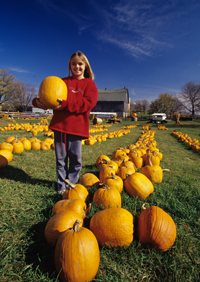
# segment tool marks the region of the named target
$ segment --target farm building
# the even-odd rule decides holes
[[[130,101],[128,89],[124,87],[123,89],[113,89],[107,90],[109,89],[102,90],[98,90],[98,92],[99,92],[97,105],[93,108],[91,113],[95,113],[98,117],[98,113],[102,115],[104,113],[116,113],[118,117],[124,118],[130,115]]]

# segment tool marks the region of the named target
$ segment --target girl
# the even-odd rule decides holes
[[[72,54],[69,60],[68,67],[69,72],[68,77],[63,78],[63,81],[67,84],[68,92],[67,101],[58,99],[59,105],[54,110],[54,114],[50,123],[49,128],[54,131],[56,161],[57,181],[57,190],[60,195],[62,195],[66,189],[64,180],[67,179],[74,184],[78,181],[80,171],[82,167],[82,161],[81,154],[82,144],[81,139],[89,137],[89,116],[90,112],[97,102],[98,96],[98,90],[93,80],[94,76],[91,67],[87,58],[82,52],[79,51]],[[38,96],[32,102],[34,106],[44,109],[46,109],[44,105],[40,103]]]

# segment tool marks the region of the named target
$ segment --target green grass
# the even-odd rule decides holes
[[[171,170],[164,173],[163,183],[154,184],[154,193],[145,200],[130,198],[124,190],[122,194],[122,207],[130,211],[134,215],[135,224],[134,242],[127,248],[111,249],[101,248],[101,258],[99,270],[93,281],[103,282],[120,281],[178,281],[200,281],[200,238],[199,234],[200,226],[200,153],[195,153],[170,134],[174,129],[187,134],[191,137],[200,140],[200,122],[185,122],[180,126],[176,126],[173,121],[165,125],[169,130],[165,131],[157,130],[156,125],[152,125],[152,129],[156,129],[155,139],[158,147],[163,154],[162,167]],[[54,249],[47,244],[44,237],[44,229],[48,220],[52,216],[51,211],[54,204],[61,199],[56,192],[55,151],[31,151],[18,155],[14,154],[12,162],[6,167],[0,169],[0,211],[1,215],[0,228],[1,235],[0,264],[0,282],[10,281],[35,281],[59,281],[54,265]],[[147,248],[142,247],[137,236],[137,222],[141,211],[141,207],[144,202],[158,206],[171,215],[177,225],[177,236],[174,246],[167,251],[163,253]],[[125,147],[136,142],[141,134],[141,126],[146,122],[137,122],[137,128],[131,129],[131,133],[119,138],[111,139],[91,146],[85,145],[82,149],[83,167],[81,173],[92,172],[98,176],[98,170],[94,164],[99,155],[104,154],[111,156],[113,151],[118,147]],[[31,133],[27,133],[23,131],[6,131],[0,133],[0,144],[10,135],[31,137]],[[120,124],[113,125],[107,131],[114,131],[125,125],[135,123],[130,121],[124,121]],[[93,206],[85,221],[87,227],[92,216],[98,209]],[[8,122],[0,119],[0,126],[5,126]],[[94,186],[90,191],[90,201],[95,191]],[[37,137],[42,140],[46,137],[41,132]]]

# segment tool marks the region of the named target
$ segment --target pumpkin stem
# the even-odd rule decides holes
[[[86,215],[90,212],[92,205],[90,202],[86,210],[85,211],[85,215]]]
[[[75,233],[76,232],[80,231],[81,220],[79,219],[77,219],[74,224],[72,229]]]
[[[77,186],[73,184],[68,180],[70,179],[66,179],[64,180],[66,184],[68,184],[70,189],[73,189]]]
[[[111,173],[111,178],[115,180],[117,179],[116,175],[112,172]]]
[[[149,153],[147,156],[148,161],[150,166],[153,166],[151,159],[151,155]]]
[[[170,171],[170,169],[162,169],[162,171]]]
[[[146,204],[149,208],[149,204],[148,203],[144,203],[141,208],[143,210],[147,209],[146,208],[145,206]]]
[[[103,188],[106,190],[109,190],[111,188],[109,186],[105,184]]]
[[[108,164],[110,162],[108,160],[104,159],[103,158],[100,162],[100,166],[102,164]]]

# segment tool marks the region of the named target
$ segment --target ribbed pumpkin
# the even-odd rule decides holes
[[[108,156],[104,155],[100,155],[97,159],[96,162],[96,166],[99,167],[100,166],[102,162],[106,160],[106,161],[110,161],[110,158]]]
[[[100,182],[99,178],[95,175],[92,173],[86,173],[82,175],[79,180],[82,185],[88,189],[93,186],[98,186],[98,185]]]
[[[36,140],[36,141],[31,142],[31,149],[36,150],[40,150],[40,144],[41,142]]]
[[[127,192],[131,197],[136,196],[134,197],[138,197],[141,199],[145,199],[151,194],[154,192],[154,188],[152,182],[143,174],[139,172],[136,172],[127,177],[124,182],[125,188]]]
[[[149,207],[142,211],[139,218],[138,225],[138,231],[139,239],[142,245],[151,245],[157,250],[162,251],[166,251],[174,244],[176,237],[176,226],[173,220],[170,215],[160,208],[156,206],[151,206],[153,207]]]
[[[24,151],[24,147],[21,141],[18,140],[14,142],[13,145],[13,153],[20,154]]]
[[[91,218],[90,225],[90,229],[96,237],[100,245],[103,245],[107,247],[119,247],[128,246],[132,243],[133,239],[134,225],[134,218],[130,212],[122,208],[112,208],[106,209],[98,212]]]
[[[62,211],[56,214],[50,218],[46,225],[44,233],[45,238],[48,243],[54,246],[56,243],[61,233],[65,231],[70,228],[72,228],[74,224],[77,219],[80,219],[83,225],[83,219],[81,215],[72,210],[65,210],[67,211]]]
[[[102,166],[100,169],[99,173],[99,177],[100,181],[104,183],[105,178],[106,178],[112,175],[112,174],[116,174],[116,170],[111,166],[109,166],[105,165],[107,166]]]
[[[137,155],[132,155],[130,158],[132,162],[133,162],[137,169],[138,168],[142,168],[144,164],[144,160],[143,159],[139,153],[135,154]]]
[[[130,175],[136,172],[135,168],[133,167],[120,166],[120,167],[117,174],[119,176],[123,179],[121,180],[125,180],[128,176],[129,175]]]
[[[105,166],[109,166],[109,167],[114,169],[116,174],[118,170],[118,165],[115,161],[111,160],[109,161],[105,161],[101,164],[100,164],[99,168],[100,170],[104,168]]]
[[[96,275],[99,268],[100,259],[100,255],[99,246],[96,238],[92,232],[88,229],[80,226],[78,219],[74,225],[72,229],[69,229],[62,234],[58,240],[55,250],[55,266],[58,273],[62,281],[80,282],[91,281]]]
[[[83,200],[79,199],[64,199],[66,200],[61,200],[59,201],[53,206],[52,211],[53,215],[54,215],[62,211],[67,210],[72,210],[79,214],[80,215],[84,218],[86,214],[86,204]]]
[[[48,142],[44,140],[45,141],[41,141],[40,144],[40,149],[42,150],[46,150],[46,151],[51,149],[51,145],[50,142]]]
[[[1,150],[11,150],[9,151],[13,152],[13,145],[11,143],[7,142],[3,142],[2,144],[1,142],[0,149]]]
[[[163,173],[162,168],[158,165],[153,165],[151,161],[151,157],[149,155],[149,165],[146,166],[142,168],[142,174],[144,174],[151,182],[156,183],[161,183],[163,179]]]
[[[15,140],[15,137],[13,136],[9,136],[6,140],[5,142],[10,143],[12,143],[13,140]]]
[[[23,145],[25,150],[31,150],[31,144],[30,140],[29,140],[25,138],[25,139],[21,141]]]
[[[125,151],[120,148],[118,148],[112,153],[112,157],[110,157],[114,160],[117,159],[118,156],[125,156],[126,155]]]
[[[57,99],[59,98],[63,100],[67,100],[67,87],[65,83],[61,78],[54,76],[48,76],[50,77],[46,77],[42,82],[39,88],[39,92],[38,94],[40,98],[40,102],[44,105],[49,109],[53,109],[60,104],[58,103]]]
[[[121,208],[121,197],[120,192],[116,189],[110,188],[109,186],[105,185],[101,188],[100,188],[94,193],[93,200],[96,204],[97,206],[101,206],[104,208]]]
[[[86,201],[86,197],[87,198],[89,193],[88,192],[87,190],[83,185],[79,184],[73,184],[67,179],[64,181],[67,183],[68,187],[66,187],[66,191],[64,193],[62,198],[65,199],[83,199],[81,200]]]
[[[158,155],[156,155],[156,151],[150,152],[150,150],[147,150],[147,153],[144,155],[143,156],[144,161],[145,165],[149,165],[150,164],[149,161],[149,155],[151,160],[151,161],[153,165],[160,165],[160,159]]]
[[[123,191],[123,181],[121,177],[117,175],[115,175],[112,173],[111,172],[111,176],[106,177],[104,180],[104,184],[110,187],[111,188],[117,189],[120,193]]]

